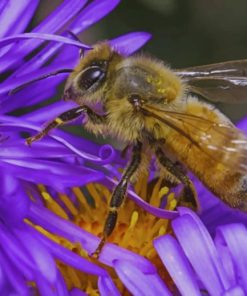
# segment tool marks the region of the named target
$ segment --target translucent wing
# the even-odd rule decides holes
[[[186,138],[202,152],[212,159],[225,165],[229,169],[246,174],[247,172],[247,137],[238,129],[232,125],[214,123],[214,122],[192,114],[182,113],[171,111],[166,111],[150,106],[146,106],[142,109],[145,115],[150,116],[165,124]]]
[[[211,101],[215,102],[238,103],[247,103],[247,60],[238,60],[234,61],[231,61],[207,65],[199,66],[183,69],[177,70],[176,73],[180,76],[182,76],[187,83],[189,87],[189,91],[196,94],[200,95],[205,98]]]

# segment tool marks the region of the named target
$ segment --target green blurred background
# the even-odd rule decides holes
[[[81,35],[80,37],[83,42],[93,43],[103,39],[113,38],[127,32],[144,30],[150,32],[153,36],[152,40],[144,47],[142,51],[146,52],[163,60],[174,68],[187,67],[195,65],[206,64],[229,60],[247,58],[247,0],[122,0],[119,6],[109,15],[104,19]],[[222,111],[236,121],[247,114],[247,105],[242,105],[218,106]],[[62,1],[56,0],[57,1],[42,0],[34,22],[38,22]]]

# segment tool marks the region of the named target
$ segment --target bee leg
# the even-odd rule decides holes
[[[57,127],[70,121],[75,119],[83,114],[87,114],[89,117],[89,119],[96,123],[98,123],[103,122],[104,116],[101,116],[93,112],[89,107],[85,106],[80,106],[75,108],[74,108],[67,111],[61,114],[56,118],[47,124],[46,125],[42,131],[35,135],[26,139],[26,144],[30,145],[35,141],[39,140],[49,133],[49,131]]]
[[[125,159],[124,158],[126,157],[128,150],[130,147],[129,143],[127,146],[125,146],[121,152],[121,158]]]
[[[183,171],[183,169],[174,163],[168,158],[165,155],[163,151],[160,147],[159,147],[155,149],[155,153],[157,158],[161,164],[165,169],[179,180],[184,186],[182,197],[179,200],[179,205],[181,205],[189,207],[193,209],[194,210],[198,210],[199,206],[198,200],[197,199],[197,195],[196,191],[192,182],[189,178]]]
[[[128,185],[132,177],[136,172],[141,162],[141,157],[142,143],[138,142],[133,146],[132,153],[132,158],[124,173],[123,174],[121,179],[114,191],[111,198],[108,216],[105,222],[103,233],[103,237],[100,242],[97,248],[92,255],[93,257],[98,258],[99,255],[108,237],[110,236],[114,229],[117,221],[119,207],[123,204]]]

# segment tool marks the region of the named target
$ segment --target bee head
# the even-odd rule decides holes
[[[87,52],[78,65],[71,74],[68,79],[65,87],[64,96],[65,100],[71,100],[75,101],[79,104],[87,104],[91,105],[102,101],[103,97],[104,90],[106,86],[107,77],[109,77],[114,64],[121,58],[119,54],[112,50],[108,43],[102,43],[97,45],[91,50]]]

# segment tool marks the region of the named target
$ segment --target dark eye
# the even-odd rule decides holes
[[[91,66],[83,71],[79,79],[79,87],[82,89],[87,90],[97,83],[101,81],[105,78],[105,70],[104,70],[97,66]]]

